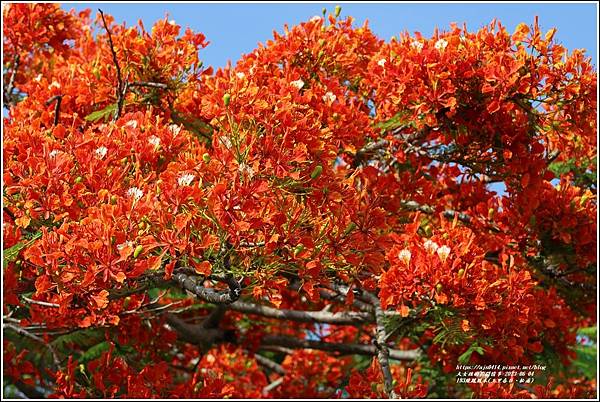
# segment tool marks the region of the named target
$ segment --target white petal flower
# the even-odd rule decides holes
[[[180,133],[181,129],[180,125],[172,124],[168,126],[169,131],[170,131],[176,136]]]
[[[160,145],[160,138],[156,136],[153,135],[148,138],[148,140],[149,144],[154,145],[152,146],[159,147]]]
[[[133,242],[129,241],[125,241],[125,242],[118,245],[117,244],[117,249],[120,251],[124,248],[128,246],[133,248],[134,245]]]
[[[314,16],[309,20],[312,22],[317,22],[321,20],[321,16],[316,15]]]
[[[231,148],[232,144],[230,138],[226,136],[221,136],[220,139],[221,143],[228,149]]]
[[[439,50],[442,51],[447,47],[448,43],[445,39],[440,39],[435,43],[434,47]]]
[[[127,194],[129,196],[135,199],[133,200],[136,201],[137,201],[142,198],[143,194],[143,191],[140,189],[136,187],[131,187],[133,188],[128,189]]]
[[[241,163],[238,168],[240,173],[243,174],[245,173],[246,174],[251,178],[252,178],[255,172],[254,171],[251,166],[250,166],[245,163]]]
[[[442,246],[437,249],[437,253],[442,263],[444,263],[449,255],[451,250],[448,246],[444,245],[445,246]]]
[[[34,79],[34,81],[39,82],[40,82],[42,78],[42,74],[41,73],[37,75]]]
[[[329,104],[333,103],[336,99],[336,95],[331,92],[327,92],[322,98],[324,102],[328,103]]]
[[[437,243],[432,241],[428,239],[428,240],[424,242],[424,247],[426,251],[430,254],[433,254],[438,250],[439,246]]]
[[[48,89],[57,88],[61,88],[61,85],[56,81],[54,81],[49,85]]]
[[[381,58],[383,59],[380,59],[377,63],[379,66],[384,67],[386,63],[387,62],[385,58]]]
[[[189,186],[194,179],[196,177],[192,174],[184,174],[178,178],[178,182],[179,186]]]
[[[54,150],[49,153],[49,157],[53,158],[57,156],[61,151],[57,150]]]
[[[298,80],[292,81],[290,84],[295,87],[299,89],[300,89],[306,84],[300,79]]]
[[[134,129],[138,127],[138,123],[137,120],[131,120],[126,123],[125,124],[124,126],[133,128]]]
[[[107,148],[103,146],[99,146],[95,151],[95,154],[100,158],[98,159],[103,159],[106,155],[108,150],[107,149]]]
[[[245,78],[245,74],[242,72],[237,72],[236,75],[238,79],[242,79]]]
[[[175,20],[172,19],[167,22],[171,25],[176,25],[176,24]]]
[[[411,253],[408,249],[404,249],[400,251],[398,255],[399,260],[408,266],[410,262],[411,257]]]
[[[417,51],[421,51],[422,50],[424,45],[419,41],[415,40],[411,42],[411,47],[417,50]]]

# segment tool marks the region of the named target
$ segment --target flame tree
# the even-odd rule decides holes
[[[165,18],[152,27],[120,25],[103,12],[66,12],[53,4],[14,4],[4,7],[4,33],[3,242],[4,389],[25,396],[165,398],[234,397],[586,397],[595,396],[595,378],[582,372],[576,363],[576,331],[596,325],[596,73],[581,49],[569,52],[554,39],[555,30],[541,33],[537,22],[519,25],[513,34],[496,21],[474,33],[456,25],[429,38],[405,33],[387,42],[335,11],[288,28],[228,67],[214,71],[200,62],[206,38]],[[456,383],[456,364],[546,365],[534,383]],[[507,190],[499,194],[490,188],[500,182]]]

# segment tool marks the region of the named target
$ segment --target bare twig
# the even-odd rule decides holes
[[[3,96],[5,105],[12,105],[13,103],[14,82],[19,65],[20,61],[20,55],[17,53],[14,58],[13,62],[13,66],[9,80],[8,84],[5,86]]]
[[[48,106],[54,102],[55,102],[54,115],[54,120],[53,124],[54,126],[58,125],[60,114],[60,108],[63,96],[64,95],[56,95],[48,99],[45,103],[45,105]]]
[[[42,301],[34,300],[24,296],[21,297],[27,302],[31,304],[36,304],[42,306],[48,307],[59,308],[60,306],[59,304],[46,302]]]
[[[276,388],[283,383],[283,377],[280,377],[269,384],[263,388],[262,392],[265,397],[270,391],[271,391]]]
[[[112,38],[111,32],[106,22],[104,14],[102,10],[98,9],[100,13],[105,29],[107,33],[110,47],[114,64],[116,68],[118,84],[116,91],[117,103],[117,107],[112,121],[116,121],[120,116],[122,111],[124,99],[125,94],[127,90],[127,83],[124,83],[122,77],[121,70],[119,65],[117,56]]]
[[[129,84],[130,87],[148,87],[160,89],[168,89],[168,85],[163,83],[152,82],[134,81],[130,83]]]
[[[11,329],[16,332],[20,334],[30,338],[46,346],[51,353],[53,360],[54,364],[59,368],[60,361],[53,347],[48,343],[47,343],[40,337],[31,333],[25,329],[19,326],[11,324],[5,323],[4,322],[3,327],[6,328]]]
[[[259,354],[255,354],[254,356],[258,364],[269,369],[274,372],[281,375],[285,375],[285,371],[281,365]]]

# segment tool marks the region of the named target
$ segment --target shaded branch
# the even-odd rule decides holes
[[[160,89],[164,89],[164,90],[168,89],[168,85],[163,83],[152,82],[134,81],[127,84],[131,87],[148,87]]]
[[[258,364],[276,373],[281,375],[285,375],[285,371],[281,365],[259,354],[255,354],[254,356]]]
[[[105,30],[106,30],[114,64],[116,68],[118,84],[116,89],[117,105],[113,119],[115,122],[120,116],[122,111],[125,94],[127,90],[128,84],[123,82],[120,66],[119,65],[117,56],[112,38],[111,32],[106,22],[104,14],[102,10],[98,9],[101,15]]]
[[[53,125],[56,126],[58,125],[60,114],[60,108],[63,96],[64,95],[56,95],[48,99],[45,103],[45,105],[48,106],[54,102],[55,102],[54,115],[54,120]]]
[[[17,53],[14,58],[13,62],[13,66],[9,80],[8,84],[4,87],[3,98],[5,105],[13,105],[14,103],[13,97],[14,87],[14,82],[16,75],[20,62],[20,55]]]
[[[3,323],[3,328],[7,329],[11,329],[17,333],[32,339],[40,343],[46,347],[50,352],[52,356],[54,364],[58,368],[60,365],[60,360],[57,355],[53,347],[48,343],[47,343],[40,337],[31,333],[25,329],[19,326],[11,324]]]
[[[312,340],[301,339],[287,336],[272,335],[268,335],[262,338],[261,345],[281,346],[294,349],[314,349],[329,352],[334,352],[342,354],[353,354],[373,356],[377,356],[378,350],[374,345],[356,344],[334,343]],[[411,361],[416,359],[421,353],[417,350],[409,350],[405,351],[397,350],[389,350],[389,357],[396,360],[407,360]]]
[[[370,299],[375,309],[376,325],[376,334],[375,345],[377,349],[377,358],[383,375],[385,391],[388,397],[393,399],[397,399],[397,395],[393,388],[393,379],[390,368],[389,362],[390,352],[386,343],[387,336],[384,322],[385,316],[379,298],[373,295],[366,293],[366,294]]]
[[[211,288],[206,288],[196,281],[200,278],[189,276],[183,273],[179,273],[173,276],[173,280],[179,284],[182,288],[191,292],[201,299],[214,304],[230,304],[237,300],[241,294],[241,285],[232,277],[227,275],[224,279],[229,287],[229,291],[224,291],[218,292]]]
[[[372,316],[368,313],[352,312],[339,312],[333,313],[325,311],[308,311],[277,309],[262,305],[254,304],[241,301],[236,301],[228,306],[233,310],[249,314],[255,314],[270,318],[295,321],[299,322],[316,323],[324,323],[338,325],[354,325],[373,322]]]

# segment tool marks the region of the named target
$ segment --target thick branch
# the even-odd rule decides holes
[[[384,380],[384,385],[387,396],[393,399],[397,399],[397,396],[393,388],[393,379],[390,368],[389,362],[390,352],[386,343],[387,335],[384,324],[385,317],[379,298],[373,295],[367,294],[371,299],[371,301],[375,309],[376,325],[376,338],[377,358],[379,362]]]
[[[198,278],[192,277],[183,273],[179,273],[173,276],[173,280],[177,282],[181,287],[191,292],[201,299],[214,304],[228,304],[232,303],[238,299],[241,293],[241,286],[235,279],[229,276],[225,278],[226,282],[229,287],[229,291],[218,292],[210,288],[207,288],[197,283]]]
[[[338,325],[355,325],[374,321],[372,317],[369,313],[349,312],[340,312],[334,313],[323,311],[308,311],[277,309],[262,305],[254,304],[241,301],[236,301],[229,306],[231,309],[249,314],[255,314],[271,318],[301,322],[316,323],[324,323]]]
[[[263,338],[261,344],[268,345],[281,346],[294,349],[313,349],[344,354],[349,354],[368,355],[373,356],[377,355],[378,351],[376,347],[372,345],[356,344],[332,343],[320,341],[301,339],[287,336],[269,335]],[[417,350],[410,350],[406,351],[394,350],[389,350],[389,357],[396,360],[415,360],[421,353]]]

